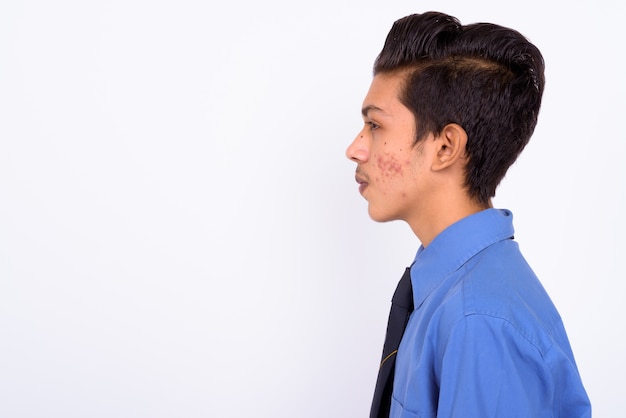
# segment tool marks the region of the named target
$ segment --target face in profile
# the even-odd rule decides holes
[[[428,174],[424,162],[428,152],[427,147],[422,146],[429,138],[415,145],[415,120],[411,111],[401,103],[398,97],[403,80],[402,74],[378,74],[374,78],[364,101],[362,110],[364,122],[364,126],[346,151],[346,157],[357,163],[356,180],[359,185],[359,191],[368,202],[368,211],[371,218],[376,221],[383,222],[393,220],[409,220],[418,211],[428,190]]]

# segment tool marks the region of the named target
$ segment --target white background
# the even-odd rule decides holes
[[[0,417],[365,417],[369,409],[392,291],[419,244],[404,223],[376,224],[369,219],[353,178],[354,166],[343,153],[361,126],[360,105],[371,80],[371,66],[393,21],[410,13],[438,10],[457,16],[463,23],[487,21],[517,28],[542,50],[547,64],[547,86],[539,124],[532,141],[502,184],[494,204],[514,211],[518,242],[561,312],[597,417],[622,417],[626,414],[624,316],[624,142],[625,86],[623,68],[623,2],[612,0],[561,3],[541,1],[319,1],[304,3],[281,0],[232,2],[119,0],[83,1],[4,0],[0,6]]]

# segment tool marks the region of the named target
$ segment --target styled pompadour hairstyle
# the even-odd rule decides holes
[[[468,138],[466,149],[468,157],[465,173],[465,184],[471,197],[482,203],[487,203],[495,194],[496,188],[528,142],[536,125],[545,83],[543,58],[539,50],[520,33],[512,29],[489,23],[463,25],[454,17],[438,12],[409,15],[394,23],[374,64],[374,74],[401,72],[406,79],[399,99],[414,115],[417,128],[415,142],[419,142],[431,133],[437,136],[447,124],[456,123],[466,131]]]

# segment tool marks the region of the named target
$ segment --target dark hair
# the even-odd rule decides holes
[[[545,83],[543,58],[539,50],[517,31],[490,23],[478,23],[464,26],[454,17],[439,12],[429,12],[404,17],[393,24],[374,66],[374,74],[385,73],[406,72],[404,88],[398,99],[414,113],[417,128],[416,143],[422,140],[431,132],[437,136],[448,123],[458,123],[468,134],[467,150],[468,158],[465,174],[465,184],[471,196],[484,204],[495,195],[495,189],[528,142],[536,125]]]

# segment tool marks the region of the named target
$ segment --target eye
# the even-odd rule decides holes
[[[369,126],[370,130],[375,130],[379,128],[380,126],[374,122],[370,121],[366,121],[365,124]]]

